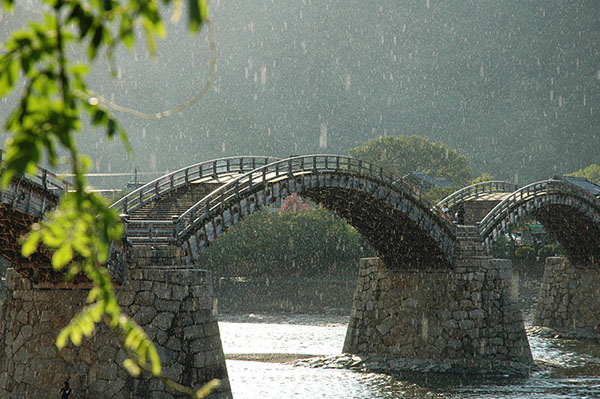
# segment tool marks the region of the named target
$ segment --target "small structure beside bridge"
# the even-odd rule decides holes
[[[447,213],[405,181],[374,165],[357,159],[331,155],[314,155],[280,159],[264,157],[235,157],[200,163],[174,172],[146,184],[114,204],[126,224],[123,243],[114,243],[107,267],[116,281],[121,306],[147,330],[157,344],[168,374],[182,383],[197,386],[216,376],[225,382],[213,397],[231,397],[213,302],[213,293],[206,271],[198,270],[194,264],[210,244],[245,217],[295,192],[337,213],[360,232],[379,253],[378,259],[362,260],[344,351],[360,354],[373,354],[431,361],[445,360],[464,370],[502,373],[528,369],[532,360],[511,277],[511,262],[490,257],[489,252],[506,231],[523,217],[533,215],[560,241],[568,257],[548,267],[547,295],[541,297],[536,320],[550,325],[588,324],[596,315],[600,320],[600,304],[583,281],[598,270],[600,250],[600,201],[590,193],[566,181],[546,180],[522,188],[505,182],[488,182],[468,187],[443,200],[452,210]],[[7,355],[0,360],[0,392],[15,395],[53,393],[57,382],[69,376],[89,398],[111,396],[116,398],[172,396],[155,380],[138,380],[128,377],[118,364],[124,357],[108,334],[98,334],[84,345],[59,352],[52,346],[57,332],[84,302],[87,286],[61,283],[59,276],[35,271],[48,269],[47,254],[26,260],[14,259],[16,269],[8,274],[9,283],[0,326],[0,339]],[[23,214],[28,224],[42,216],[25,211],[20,201],[2,204],[6,212]],[[460,205],[467,210],[466,226],[457,226],[449,215]],[[18,250],[15,242],[3,256],[10,258]],[[560,296],[565,285],[581,288]],[[594,298],[585,310],[580,301],[585,297]],[[19,219],[7,213],[6,222]]]

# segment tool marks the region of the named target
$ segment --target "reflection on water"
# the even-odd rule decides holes
[[[220,323],[220,329],[225,353],[284,353],[326,355],[341,353],[346,330],[346,326],[329,327],[304,325],[292,325],[264,323],[257,324],[251,323]]]
[[[465,399],[484,398],[526,398],[530,399],[587,398],[600,398],[600,343],[589,342],[585,343],[530,337],[529,341],[534,359],[544,365],[543,370],[535,372],[531,377],[518,379],[501,376],[494,378],[479,378],[471,376],[405,374],[391,377],[386,375],[334,369],[314,369],[294,366],[286,364],[228,360],[227,364],[233,392],[235,398],[389,398],[429,398],[448,397]],[[334,320],[325,315],[280,318],[275,316],[252,319],[247,323],[238,318],[226,318],[219,323],[225,353],[275,353],[329,355],[340,354],[345,335],[347,319]]]
[[[347,370],[315,369],[299,367],[283,364],[238,361],[228,360],[227,365],[233,392],[234,398],[238,399],[243,398],[332,398],[432,398],[440,396],[422,389],[415,385],[404,383],[387,376],[375,374],[354,372]]]

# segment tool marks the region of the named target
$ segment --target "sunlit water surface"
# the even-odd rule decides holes
[[[235,398],[390,398],[428,398],[447,397],[468,399],[479,398],[538,398],[542,399],[575,398],[600,398],[600,343],[582,343],[529,337],[533,358],[552,366],[548,370],[535,372],[531,377],[518,379],[501,376],[494,378],[480,378],[431,375],[405,375],[397,376],[332,369],[314,369],[287,364],[232,360],[227,361],[229,376]],[[276,353],[324,355],[332,355],[341,353],[346,330],[346,320],[337,316],[318,315],[289,317],[253,315],[247,318],[224,316],[219,323],[225,354]]]

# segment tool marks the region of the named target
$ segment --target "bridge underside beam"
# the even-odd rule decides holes
[[[592,264],[596,267],[600,267],[600,226],[573,208],[565,205],[556,204],[537,210],[534,215],[563,247],[571,262],[574,266],[584,265],[589,268]]]
[[[308,189],[303,195],[333,211],[358,230],[367,240],[389,267],[394,268],[435,268],[449,268],[449,262],[437,243],[421,228],[405,214],[396,209],[388,203],[365,192],[340,188]]]

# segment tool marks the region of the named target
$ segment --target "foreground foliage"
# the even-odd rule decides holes
[[[150,53],[155,51],[155,39],[167,33],[156,0],[132,0],[125,2],[110,0],[43,0],[43,21],[32,22],[26,30],[14,32],[4,45],[0,60],[0,96],[10,95],[18,88],[23,88],[18,103],[3,127],[11,136],[6,140],[1,182],[3,188],[17,175],[36,172],[36,166],[44,161],[56,168],[64,154],[75,177],[73,191],[66,194],[55,211],[47,215],[43,222],[34,225],[22,248],[22,256],[29,257],[42,244],[53,250],[52,265],[56,270],[66,270],[67,279],[83,271],[94,284],[88,299],[89,305],[73,318],[58,336],[56,344],[61,349],[69,340],[76,345],[93,333],[96,324],[103,321],[111,327],[120,338],[129,357],[123,364],[134,376],[144,369],[160,377],[161,367],[155,346],[140,327],[122,312],[116,300],[111,278],[102,264],[107,260],[111,241],[120,239],[123,230],[118,215],[97,195],[88,191],[84,174],[91,166],[89,159],[78,152],[75,135],[86,124],[102,129],[108,140],[119,136],[128,150],[127,136],[116,120],[102,104],[102,98],[91,94],[84,81],[89,66],[72,62],[66,51],[87,49],[87,61],[91,62],[103,51],[112,63],[115,50],[121,43],[132,49],[136,36],[136,29],[142,27]],[[207,0],[188,0],[189,30],[196,33],[208,17]],[[182,0],[163,0],[165,4],[174,4],[173,19],[178,19],[182,8]],[[174,387],[192,396],[206,396],[206,390],[193,391],[184,387]],[[2,0],[4,9],[11,10],[14,0]]]

